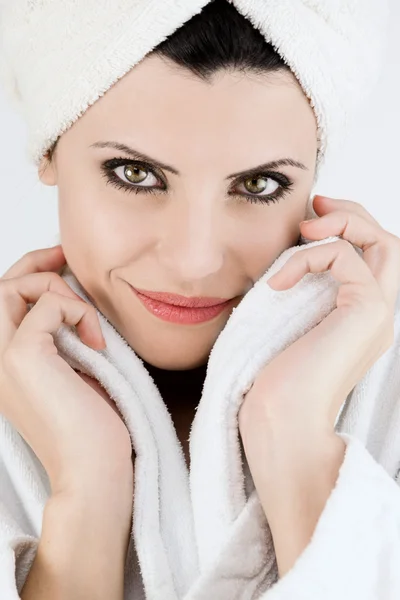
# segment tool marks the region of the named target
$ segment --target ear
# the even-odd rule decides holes
[[[44,185],[53,186],[57,184],[57,178],[55,160],[50,161],[47,154],[42,157],[42,158],[39,164],[38,169],[38,175],[40,180]]]

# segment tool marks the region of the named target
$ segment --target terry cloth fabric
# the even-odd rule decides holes
[[[400,293],[396,303],[394,343],[370,369],[348,396],[337,415],[335,428],[346,444],[346,453],[338,477],[310,541],[290,571],[279,580],[272,536],[240,445],[237,417],[243,397],[264,365],[326,317],[334,309],[339,285],[329,272],[306,275],[295,287],[277,293],[265,283],[293,253],[304,249],[304,244],[286,249],[234,309],[210,352],[203,390],[190,435],[191,466],[188,470],[172,419],[152,378],[141,360],[106,318],[96,309],[108,348],[99,352],[83,344],[75,332],[64,323],[53,336],[60,355],[74,368],[98,380],[115,402],[130,433],[136,455],[135,482],[131,539],[125,569],[125,600],[257,600],[356,600],[394,600],[400,598],[400,377]],[[17,600],[35,556],[42,528],[43,511],[51,489],[43,467],[25,441],[5,418],[0,416],[0,599]],[[60,275],[83,300],[92,303],[67,265]],[[338,240],[335,236],[309,243],[309,247]]]
[[[26,121],[28,128],[27,158],[37,165],[52,143],[119,79],[159,44],[205,7],[209,0],[0,0],[0,77],[10,100]],[[328,146],[341,139],[353,115],[377,82],[386,45],[389,12],[387,0],[230,0],[237,10],[247,18],[275,48],[295,74],[315,113],[318,128],[319,144],[316,173],[317,178]]]

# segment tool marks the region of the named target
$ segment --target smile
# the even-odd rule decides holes
[[[198,307],[192,306],[181,306],[165,302],[149,297],[130,286],[133,292],[149,312],[162,320],[179,324],[185,324],[192,325],[209,321],[215,318],[233,305],[235,298],[224,301],[216,298],[215,301],[220,303],[209,306],[202,306]],[[203,299],[188,299],[182,300],[194,305],[197,301],[205,303]]]

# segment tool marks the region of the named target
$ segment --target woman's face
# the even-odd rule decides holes
[[[291,73],[259,76],[225,71],[218,73],[209,84],[159,57],[149,55],[95,102],[73,126],[61,136],[53,162],[45,170],[42,162],[38,172],[43,183],[58,186],[60,237],[67,263],[94,303],[141,358],[157,367],[165,369],[190,369],[205,363],[212,347],[232,311],[246,293],[285,249],[298,243],[300,222],[304,217],[314,178],[317,148],[317,126],[311,106]],[[166,322],[147,310],[130,287],[152,291],[170,292],[189,297],[200,296],[235,299],[233,305],[211,320],[193,325]],[[140,161],[127,151],[111,148],[112,143],[123,144],[149,157]],[[296,161],[304,167],[286,165],[258,168],[261,164],[282,159]],[[110,182],[106,180],[106,162],[109,166]],[[123,159],[119,164],[109,162],[114,158]]]

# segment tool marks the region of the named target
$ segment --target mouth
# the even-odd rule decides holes
[[[236,298],[229,299],[202,297],[191,298],[177,295],[159,292],[149,292],[146,290],[140,290],[130,286],[133,292],[147,310],[161,320],[181,324],[194,325],[212,320],[233,306]]]

